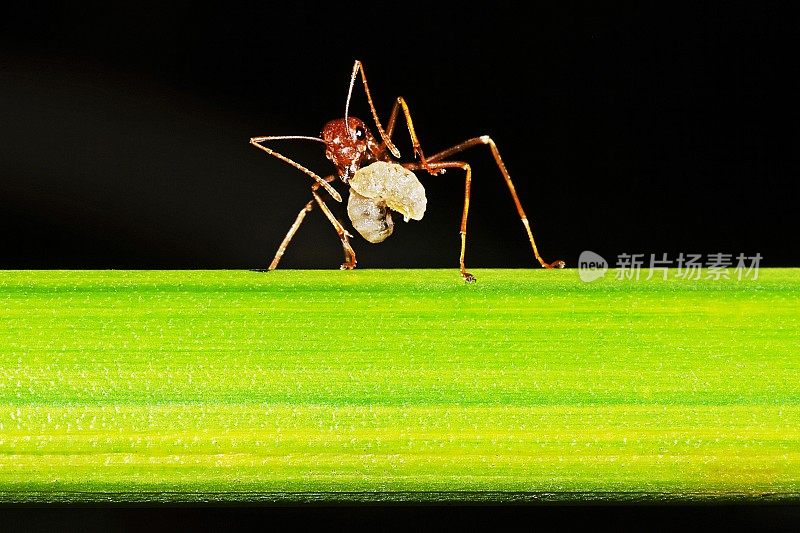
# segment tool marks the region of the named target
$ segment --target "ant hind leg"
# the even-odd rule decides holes
[[[473,138],[428,157],[429,166],[435,167],[438,164],[433,164],[457,153],[459,153],[469,148],[480,145],[488,145],[490,149],[497,166],[504,178],[516,207],[517,211],[524,226],[535,257],[542,267],[547,269],[558,268],[563,268],[565,265],[564,261],[559,260],[548,263],[541,257],[533,237],[529,221],[523,209],[510,176],[500,156],[499,150],[494,142],[488,135]]]

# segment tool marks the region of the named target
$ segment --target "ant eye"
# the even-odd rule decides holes
[[[357,127],[355,131],[355,134],[357,138],[362,139],[365,137],[365,132],[363,128],[359,127]]]

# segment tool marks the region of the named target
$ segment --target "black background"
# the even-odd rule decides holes
[[[729,503],[725,505],[678,505],[674,504],[650,505],[509,505],[503,506],[457,505],[406,505],[338,506],[312,505],[291,507],[279,506],[261,506],[198,507],[194,506],[150,507],[133,505],[124,507],[30,507],[0,508],[0,522],[4,532],[59,531],[101,532],[116,531],[305,531],[310,524],[314,531],[459,531],[527,531],[564,533],[568,531],[701,532],[796,532],[800,517],[800,508],[784,505],[746,505]]]
[[[545,259],[564,259],[573,267],[581,250],[592,249],[613,260],[618,253],[762,253],[764,266],[800,265],[795,217],[798,169],[798,18],[778,3],[618,4],[607,6],[558,3],[509,4],[314,4],[302,2],[203,6],[184,1],[144,6],[140,4],[18,5],[0,15],[0,268],[265,268],[300,207],[308,200],[308,178],[249,146],[250,136],[286,134],[316,135],[326,121],[342,116],[353,59],[363,59],[380,114],[386,117],[397,94],[407,97],[423,147],[430,153],[477,135],[490,134],[496,140],[513,177]],[[303,523],[301,516],[332,526],[489,527],[514,520],[519,527],[558,530],[573,526],[665,527],[686,530],[714,527],[780,529],[798,521],[796,507],[619,507],[399,508],[209,509],[191,515],[176,509],[2,509],[6,524],[21,530],[67,523],[100,530],[154,528],[159,524],[269,526],[275,522]],[[360,267],[456,267],[463,179],[452,171],[443,177],[423,177],[430,201],[424,221],[398,225],[393,236],[380,246],[354,239]],[[522,267],[534,264],[511,200],[485,148],[477,148],[463,155],[474,167],[468,266]],[[327,221],[316,211],[310,215],[281,264],[288,268],[337,268],[342,250]],[[287,142],[282,151],[322,174],[331,171],[317,143]],[[359,88],[353,112],[367,119],[365,102]],[[397,143],[407,157],[410,149],[405,139]]]
[[[558,3],[529,5],[523,13],[516,4],[368,4],[252,3],[248,7],[179,2],[142,7],[138,4],[16,7],[0,18],[0,268],[264,268],[308,195],[309,178],[248,145],[250,136],[285,134],[317,135],[325,121],[342,116],[353,59],[363,59],[379,113],[386,117],[397,94],[407,97],[423,147],[429,154],[476,135],[492,134],[506,160],[546,260],[563,259],[573,267],[581,250],[592,249],[613,262],[619,253],[762,253],[762,266],[792,266],[800,262],[796,239],[798,112],[798,18],[778,4],[692,3],[690,8],[663,4],[601,6]],[[360,267],[456,267],[463,178],[453,170],[442,177],[422,176],[430,199],[424,220],[396,226],[394,235],[378,246],[354,238]],[[510,197],[485,147],[463,154],[474,167],[467,259],[470,266],[524,267],[534,263]],[[342,260],[340,242],[318,210],[309,215],[281,264],[288,268],[336,268]],[[280,150],[324,175],[332,170],[316,142],[282,142]],[[353,112],[367,119],[363,93],[358,89]],[[403,156],[411,155],[405,134],[397,136]],[[334,206],[335,214],[346,221],[343,205]]]

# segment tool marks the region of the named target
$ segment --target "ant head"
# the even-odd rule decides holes
[[[340,177],[344,182],[348,181],[363,164],[372,160],[378,148],[377,144],[366,126],[360,119],[351,116],[347,120],[343,119],[332,120],[325,125],[321,133],[322,140],[327,144],[326,156],[336,167]]]

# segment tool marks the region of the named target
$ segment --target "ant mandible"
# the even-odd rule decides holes
[[[353,66],[343,118],[330,121],[323,128],[320,137],[298,136],[264,136],[251,138],[249,143],[305,173],[315,181],[311,188],[312,199],[302,209],[283,240],[268,270],[276,268],[289,243],[308,212],[318,205],[335,229],[342,243],[345,259],[340,269],[353,269],[356,265],[355,253],[349,242],[351,235],[334,216],[318,192],[321,187],[339,203],[343,197],[329,184],[337,178],[350,186],[348,213],[355,229],[371,242],[380,242],[390,235],[393,227],[390,210],[400,211],[407,218],[421,219],[426,203],[422,186],[412,171],[423,170],[431,175],[443,174],[448,168],[462,169],[465,173],[465,190],[460,232],[461,243],[460,260],[460,273],[465,282],[474,282],[476,278],[465,269],[466,230],[470,198],[471,168],[467,162],[446,159],[478,144],[488,146],[500,172],[504,178],[526,232],[536,260],[545,268],[564,268],[564,261],[546,262],[541,258],[534,240],[529,223],[509,174],[492,139],[486,135],[470,139],[430,156],[424,154],[414,129],[408,105],[402,96],[396,98],[385,131],[375,109],[362,63],[356,60]],[[298,139],[320,142],[326,146],[326,156],[336,168],[336,174],[324,178],[298,163],[262,144],[269,141]],[[349,115],[351,97],[359,72],[371,113],[380,138],[380,143],[361,120]],[[399,163],[400,153],[391,140],[400,108],[403,113],[417,162]]]

